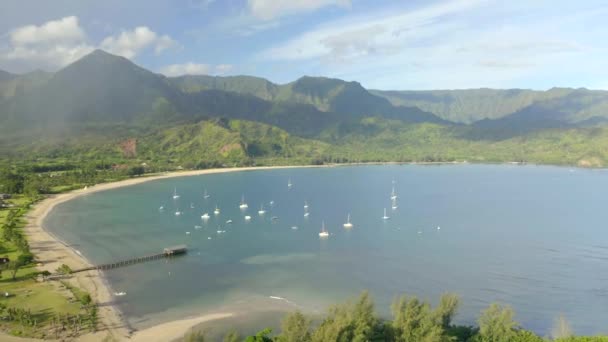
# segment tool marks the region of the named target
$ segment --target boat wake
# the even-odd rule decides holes
[[[278,300],[283,301],[291,305],[296,306],[298,305],[296,303],[289,300],[283,297],[275,296],[269,296],[270,299]]]

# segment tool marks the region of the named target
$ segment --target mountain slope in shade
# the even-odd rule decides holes
[[[608,92],[583,89],[561,88],[553,88],[546,91],[541,91],[521,89],[478,89],[456,90],[408,91],[386,91],[372,90],[371,92],[390,100],[393,105],[400,105],[415,106],[421,109],[432,113],[444,119],[455,122],[470,123],[487,119],[501,119],[519,113],[531,113],[538,116],[547,116],[551,110],[557,112],[549,119],[571,123],[577,123],[597,117],[608,117]],[[510,121],[515,121],[519,114]]]
[[[251,76],[226,76],[226,77],[202,75],[183,75],[185,76],[173,77],[169,80],[181,90],[185,92],[192,93],[207,90],[217,90],[226,91],[255,96],[265,100],[273,100],[277,94],[279,86],[265,79]]]
[[[16,75],[3,70],[0,70],[0,82],[2,82],[10,80],[18,76]]]
[[[340,132],[355,128],[366,118],[379,118],[400,121],[404,123],[433,123],[449,126],[459,123],[470,124],[470,137],[499,138],[550,128],[576,127],[603,124],[608,118],[608,92],[583,89],[556,88],[545,91],[538,91],[518,89],[502,90],[487,89],[424,91],[368,91],[361,84],[332,78],[304,76],[294,82],[278,85],[262,78],[247,76],[186,76],[169,78],[138,66],[127,59],[97,50],[53,74],[41,72],[19,75],[0,72],[0,130],[4,134],[14,136],[36,128],[70,134],[66,127],[127,127],[146,131],[218,118],[255,121],[278,127],[296,136],[315,138],[332,127],[339,127]]]
[[[301,136],[311,136],[321,131],[326,125],[363,116],[385,116],[413,122],[421,121],[442,122],[438,118],[414,108],[396,110],[387,100],[370,94],[358,83],[326,78],[303,78],[289,85],[277,86],[263,79],[245,76],[231,77],[189,76],[170,78],[149,71],[136,65],[127,59],[97,50],[52,75],[49,80],[25,94],[10,97],[1,105],[6,127],[24,129],[31,126],[58,127],[77,124],[119,124],[154,126],[190,123],[213,117],[221,117],[257,121],[277,126]]]
[[[164,77],[141,68],[125,58],[112,55],[100,50],[97,50],[57,72],[44,84],[25,96],[16,97],[9,100],[9,114],[13,120],[18,118],[25,119],[28,124],[43,124],[52,125],[79,122],[130,122],[139,115],[144,115],[154,111],[159,102],[177,103],[181,93],[173,88]]]
[[[0,100],[7,99],[16,96],[24,95],[36,88],[46,83],[51,78],[53,74],[51,73],[38,70],[28,73],[20,75],[13,75],[3,80],[0,75]]]

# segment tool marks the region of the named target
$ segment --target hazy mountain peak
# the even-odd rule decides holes
[[[3,70],[0,70],[0,81],[4,81],[13,79],[18,76],[16,75],[11,73]]]

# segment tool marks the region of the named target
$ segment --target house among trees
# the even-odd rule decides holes
[[[0,265],[8,264],[10,261],[11,260],[7,257],[0,257]]]
[[[11,195],[10,194],[0,193],[0,200],[6,200],[11,198]]]

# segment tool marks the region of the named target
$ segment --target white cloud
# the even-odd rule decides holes
[[[608,34],[607,25],[598,25],[608,12],[605,4],[588,4],[583,11],[580,4],[561,2],[559,6],[546,6],[547,2],[532,3],[525,1],[517,1],[498,7],[495,0],[453,0],[449,1],[404,5],[326,22],[282,42],[276,43],[256,54],[256,61],[286,65],[299,71],[361,81],[366,87],[388,89],[426,89],[482,87],[550,87],[557,84],[577,86],[581,79],[598,78],[597,73],[606,69],[605,55],[608,50],[604,37]],[[290,70],[284,75],[294,75]],[[559,80],[577,80],[571,82]]]
[[[0,50],[0,60],[14,69],[21,70],[30,70],[34,68],[54,69],[70,64],[94,50],[97,46],[88,41],[86,33],[80,25],[77,17],[69,16],[56,20],[52,20],[40,25],[28,25],[17,28],[9,32],[6,46]],[[158,54],[177,45],[176,41],[167,35],[160,35],[145,26],[141,26],[129,31],[124,31],[115,36],[110,36],[102,40],[99,47],[112,53],[132,58],[146,48],[151,48]]]
[[[210,73],[211,67],[207,64],[201,64],[190,62],[182,64],[174,64],[166,66],[160,69],[160,73],[170,77],[174,76],[189,75],[205,75]]]
[[[60,67],[70,63],[80,58],[93,50],[95,48],[86,42],[86,34],[79,24],[78,18],[74,16],[70,16],[57,20],[49,21],[39,26],[33,25],[29,25],[17,28],[10,32],[9,37],[10,44],[0,55],[0,59],[20,65],[32,64],[39,67],[52,68]]]
[[[233,70],[233,65],[229,64],[220,64],[216,66],[215,67],[215,73],[219,75],[224,75],[228,73]]]
[[[31,45],[43,43],[46,44],[57,44],[81,42],[85,39],[85,33],[79,25],[78,18],[74,16],[70,16],[57,20],[51,21],[39,26],[33,25],[29,25],[18,28],[9,34],[12,43],[19,46],[24,45]]]
[[[304,12],[311,12],[324,7],[333,6],[337,6],[345,8],[350,8],[351,4],[351,0],[248,0],[248,5],[251,12],[254,16],[260,19],[267,20],[283,16],[291,15]]]
[[[177,43],[167,35],[160,36],[155,32],[144,26],[140,26],[130,31],[122,31],[119,35],[107,37],[101,42],[100,47],[108,52],[129,58],[134,58],[140,51],[152,46],[157,54],[164,50],[177,45]]]
[[[434,36],[441,32],[448,32],[456,27],[451,23],[443,23],[440,19],[445,16],[468,10],[482,4],[484,0],[476,0],[466,1],[462,0],[438,4],[412,11],[400,12],[390,15],[384,12],[345,21],[337,21],[305,33],[284,43],[263,51],[260,56],[264,58],[275,59],[296,60],[314,58],[321,58],[341,61],[386,52],[395,52]]]
[[[233,68],[233,65],[229,64],[221,64],[213,66],[214,65],[196,63],[192,62],[180,64],[175,64],[169,65],[164,67],[159,70],[160,73],[170,77],[186,75],[223,75],[230,72]]]

